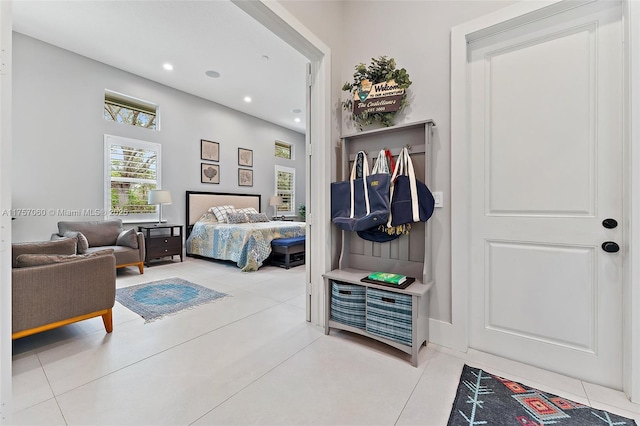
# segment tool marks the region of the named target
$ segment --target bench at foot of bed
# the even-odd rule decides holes
[[[289,269],[291,267],[302,265],[305,263],[305,236],[301,236],[297,237],[274,239],[271,243],[272,248],[271,263],[272,265],[279,266]]]

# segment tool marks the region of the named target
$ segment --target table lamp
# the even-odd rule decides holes
[[[162,204],[171,204],[172,202],[171,195],[169,191],[165,190],[149,190],[148,204],[157,204],[159,207],[158,212],[159,210],[158,224],[161,224],[162,220]]]
[[[274,212],[273,218],[274,220],[277,215],[277,208],[278,206],[283,204],[283,200],[281,196],[271,196],[269,200],[269,205],[274,207]]]

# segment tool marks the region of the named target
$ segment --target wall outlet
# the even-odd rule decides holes
[[[435,191],[437,192],[433,192],[433,194],[435,202],[435,207],[438,208],[442,208],[443,206],[443,192],[439,191]]]

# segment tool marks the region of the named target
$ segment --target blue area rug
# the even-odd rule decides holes
[[[175,277],[117,289],[116,292],[116,300],[124,306],[143,317],[148,322],[153,321],[169,315],[207,303],[226,296],[226,294],[195,284],[180,278]]]
[[[588,426],[607,425],[611,426],[636,425],[635,421],[603,410],[599,410],[498,376],[487,373],[483,370],[465,365],[461,377],[456,396],[447,426],[476,425],[506,425],[531,426],[554,425]]]

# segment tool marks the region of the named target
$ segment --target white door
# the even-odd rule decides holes
[[[608,241],[621,245],[622,227],[622,56],[621,5],[617,2],[603,1],[588,4],[475,41],[469,48],[470,72],[471,216],[471,277],[469,341],[471,347],[592,382],[620,389],[622,384],[622,326],[621,291],[623,252],[606,252],[601,245]],[[614,229],[603,226],[604,219],[614,219],[618,224]]]

